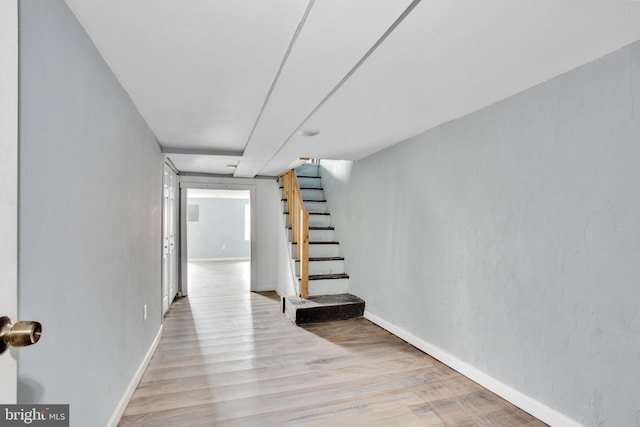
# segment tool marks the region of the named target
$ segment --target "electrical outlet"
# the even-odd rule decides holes
[[[147,304],[144,304],[143,307],[143,320],[147,321]]]

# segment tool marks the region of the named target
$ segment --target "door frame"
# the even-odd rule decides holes
[[[256,242],[255,234],[256,230],[256,217],[255,213],[256,199],[256,184],[216,183],[186,182],[180,181],[180,273],[179,295],[184,296],[188,295],[188,291],[187,264],[188,260],[187,239],[187,193],[188,189],[236,190],[248,190],[250,194],[250,226],[251,230],[250,241],[250,291],[256,291],[257,285]]]
[[[19,83],[18,0],[1,0],[0,5],[0,150],[1,154],[0,159],[0,316],[8,316],[15,321],[18,315],[18,190],[19,110]],[[0,403],[15,403],[17,398],[17,360],[14,352],[8,350],[0,356]]]

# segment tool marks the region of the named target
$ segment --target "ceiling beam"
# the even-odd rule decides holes
[[[193,149],[173,147],[162,147],[161,153],[166,154],[180,154],[193,155],[216,156],[242,157],[243,153],[242,151],[229,151],[210,149]]]

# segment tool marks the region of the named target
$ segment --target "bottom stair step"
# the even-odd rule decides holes
[[[326,295],[312,296],[306,299],[293,296],[289,297],[282,297],[282,303],[283,313],[293,322],[297,325],[307,324],[349,319],[364,316],[365,301],[352,294],[338,294],[336,295]]]

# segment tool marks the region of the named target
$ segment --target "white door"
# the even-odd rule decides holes
[[[178,181],[177,174],[165,163],[163,178],[163,224],[162,249],[163,253],[162,264],[162,284],[163,306],[163,313],[167,311],[171,303],[177,294],[178,274],[178,252],[177,248],[178,212],[178,203],[177,199],[178,189]]]
[[[12,320],[17,321],[17,245],[18,183],[17,177],[18,167],[18,25],[17,0],[1,0],[0,5],[0,201],[0,316],[9,316]],[[10,404],[16,402],[17,384],[17,363],[10,351],[5,351],[0,357],[0,403]]]
[[[179,216],[178,213],[178,176],[170,167],[169,170],[169,216],[168,214],[169,223],[169,305],[173,300],[177,294],[178,282],[178,262],[177,239],[177,231],[179,226],[178,221]]]
[[[170,273],[169,250],[169,222],[168,217],[170,212],[169,205],[169,188],[170,184],[169,173],[169,168],[165,163],[163,175],[163,197],[162,242],[162,292],[163,302],[162,300],[163,313],[166,313],[169,307],[169,291]]]

